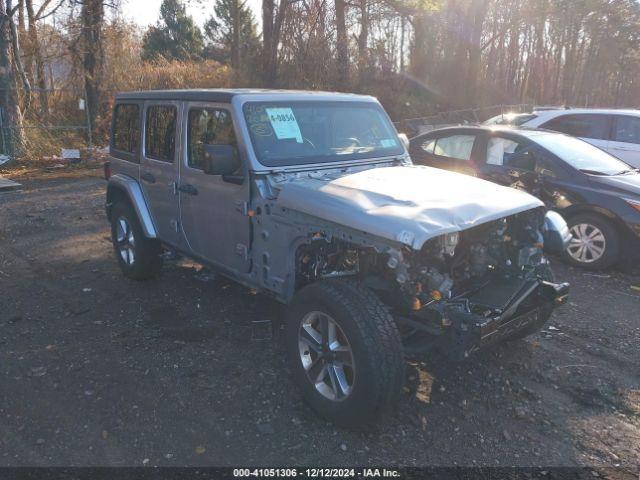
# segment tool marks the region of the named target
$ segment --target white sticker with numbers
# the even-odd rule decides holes
[[[299,143],[303,143],[302,135],[297,121],[291,108],[265,108],[266,112],[277,139],[295,139]]]

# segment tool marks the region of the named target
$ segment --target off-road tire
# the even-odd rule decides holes
[[[600,215],[592,213],[580,213],[568,218],[567,223],[570,230],[576,225],[583,224],[592,225],[600,230],[604,236],[606,242],[604,254],[598,259],[590,263],[582,262],[575,259],[566,251],[563,254],[563,259],[571,265],[591,270],[600,270],[608,268],[614,265],[619,260],[620,252],[620,235],[618,231],[611,221]]]
[[[163,261],[161,256],[162,250],[160,243],[156,240],[145,237],[137,216],[130,204],[123,202],[118,202],[113,205],[111,213],[111,235],[115,253],[120,267],[126,277],[136,280],[145,280],[156,278],[160,273],[162,267]],[[123,217],[131,228],[135,242],[135,254],[133,263],[129,264],[122,258],[117,240],[118,221]]]
[[[370,290],[358,283],[342,279],[322,281],[306,286],[297,293],[287,311],[286,341],[288,354],[293,376],[308,404],[325,418],[339,425],[350,427],[359,427],[371,425],[399,399],[404,381],[404,360],[402,342],[394,320],[378,297]],[[307,313],[315,311],[326,313],[337,323],[347,337],[351,347],[356,370],[351,394],[341,401],[330,400],[321,395],[307,376],[301,360],[299,346],[299,333],[301,324]]]

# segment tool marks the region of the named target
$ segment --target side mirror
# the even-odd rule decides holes
[[[405,146],[406,150],[409,150],[410,144],[410,142],[408,136],[404,133],[399,133],[398,136],[404,146]]]
[[[204,166],[203,170],[205,174],[212,175],[231,175],[237,171],[240,166],[240,161],[235,148],[230,145],[219,145],[203,144],[204,154]]]

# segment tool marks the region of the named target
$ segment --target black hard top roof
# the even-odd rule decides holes
[[[241,95],[268,94],[281,95],[297,95],[304,94],[311,95],[315,94],[340,96],[349,94],[344,94],[328,92],[307,91],[264,89],[177,89],[173,90],[156,90],[125,92],[116,94],[116,101],[125,100],[171,100],[202,101],[226,103],[230,102],[234,96]]]

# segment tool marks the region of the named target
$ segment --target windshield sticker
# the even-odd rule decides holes
[[[266,108],[266,110],[269,120],[277,138],[280,139],[296,139],[296,143],[303,143],[302,135],[297,121],[291,108]]]
[[[396,141],[393,139],[381,139],[380,142],[382,147],[384,148],[388,148],[395,147],[396,145]]]

